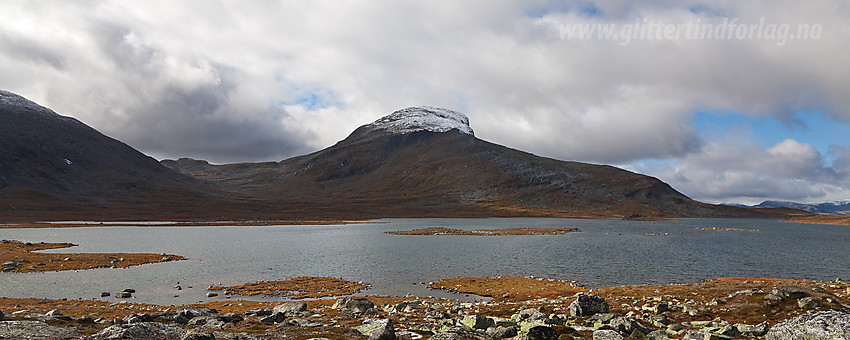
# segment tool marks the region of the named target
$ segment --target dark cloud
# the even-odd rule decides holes
[[[55,69],[64,69],[65,60],[60,52],[41,43],[20,36],[16,36],[8,32],[0,31],[0,50],[14,58],[26,60],[36,63],[43,63]]]

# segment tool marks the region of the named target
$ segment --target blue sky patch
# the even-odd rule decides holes
[[[814,146],[822,155],[827,162],[831,163],[834,158],[828,153],[830,145],[839,145],[846,146],[850,145],[850,140],[847,136],[850,131],[850,124],[833,119],[818,111],[797,111],[789,121],[783,121],[771,116],[763,116],[755,117],[735,112],[725,111],[705,111],[695,113],[693,125],[704,138],[711,140],[728,137],[731,132],[748,137],[757,145],[763,148],[768,148],[786,139],[791,139]]]

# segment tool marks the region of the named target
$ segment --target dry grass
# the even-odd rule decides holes
[[[3,240],[0,244],[0,262],[14,261],[18,263],[16,272],[56,271],[90,269],[101,267],[115,267],[124,268],[137,265],[167,261],[184,260],[182,256],[167,254],[137,253],[40,253],[35,251],[41,250],[67,248],[76,245],[69,243],[24,243],[17,241]]]
[[[804,223],[817,224],[842,225],[850,225],[850,215],[812,215],[810,216],[804,216],[788,218],[782,222]]]
[[[292,279],[281,281],[265,281],[227,287],[216,286],[209,288],[212,290],[223,290],[235,295],[251,296],[256,295],[276,296],[294,299],[317,298],[347,295],[357,293],[369,287],[364,284],[335,278],[319,277],[298,277]]]
[[[521,228],[499,229],[465,230],[456,229],[441,227],[429,227],[427,228],[417,229],[409,231],[392,231],[386,233],[400,235],[459,235],[482,236],[504,236],[527,235],[558,235],[570,232],[577,232],[581,230],[574,228]]]

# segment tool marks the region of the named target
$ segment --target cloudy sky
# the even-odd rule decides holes
[[[0,86],[77,119],[158,159],[188,157],[218,162],[278,160],[324,148],[347,136],[355,128],[401,108],[418,105],[439,106],[467,113],[477,137],[549,157],[615,165],[661,178],[689,196],[702,201],[756,203],[769,199],[817,202],[850,199],[850,23],[850,3],[844,0],[774,1],[704,0],[592,1],[504,0],[443,1],[436,5],[406,0],[344,1],[57,1],[10,0],[0,2]]]

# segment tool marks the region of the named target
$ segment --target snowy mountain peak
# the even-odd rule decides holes
[[[418,107],[411,107],[396,111],[391,114],[381,118],[372,123],[364,126],[372,131],[385,131],[396,134],[404,134],[417,131],[446,132],[455,129],[463,133],[474,136],[474,132],[470,126],[468,117],[462,113],[446,109],[424,106]]]

